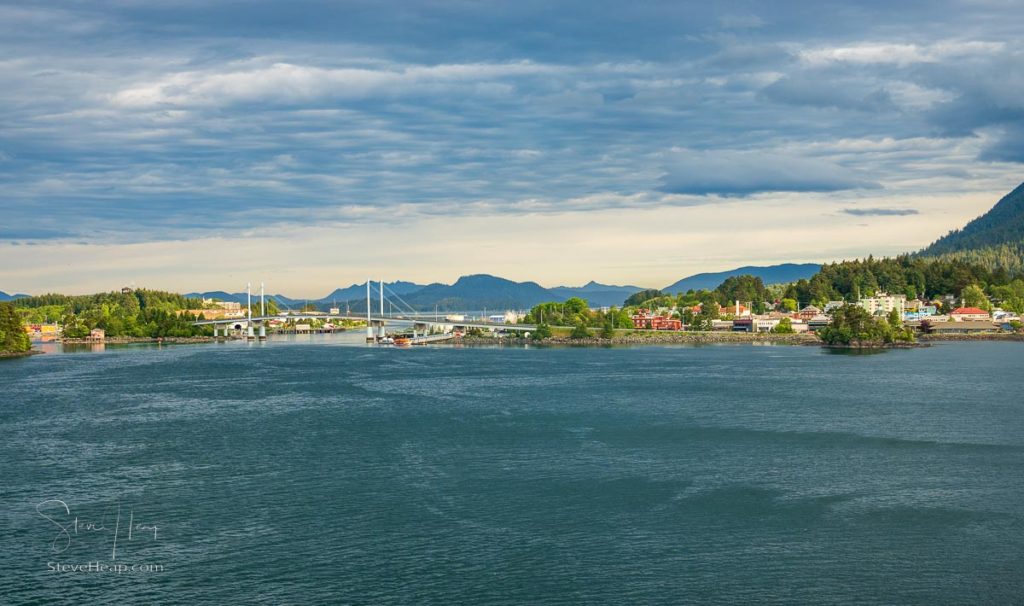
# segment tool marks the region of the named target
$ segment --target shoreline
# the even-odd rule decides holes
[[[721,344],[792,345],[796,346],[819,345],[822,341],[814,334],[783,334],[761,333],[720,332],[666,332],[636,333],[617,336],[610,339],[606,339],[595,336],[583,339],[573,339],[568,337],[556,336],[537,341],[528,338],[516,337],[463,337],[452,341],[463,344],[497,344],[574,345],[604,346],[613,345],[628,345]]]
[[[201,336],[193,337],[111,337],[101,340],[85,338],[62,338],[57,341],[63,344],[80,345],[113,344],[148,343],[173,344],[181,344],[204,343],[213,342],[227,339],[223,337]]]
[[[814,346],[835,349],[909,349],[929,347],[932,343],[943,342],[1000,341],[1024,342],[1024,333],[939,334],[918,335],[918,341],[910,343],[830,345],[823,342],[817,335],[808,333],[788,334],[729,332],[667,332],[661,333],[636,333],[605,339],[595,336],[584,339],[572,339],[568,337],[556,336],[538,341],[520,337],[463,337],[452,342],[471,345],[484,344],[520,345],[524,344],[551,345],[605,346],[616,345],[700,345],[723,344]]]
[[[918,340],[922,342],[945,341],[953,342],[958,341],[1020,341],[1024,342],[1024,333],[1005,333],[952,334],[922,334],[917,336]]]
[[[39,355],[45,352],[34,347],[26,351],[20,352],[4,351],[0,351],[0,359],[15,359],[33,356],[34,355]]]
[[[653,332],[647,333],[631,333],[607,339],[594,336],[583,339],[574,339],[564,336],[554,336],[538,341],[521,337],[496,337],[466,336],[445,342],[450,344],[473,345],[517,345],[599,346],[632,345],[703,345],[726,344],[754,345],[818,346],[833,349],[907,349],[929,347],[932,343],[992,341],[1024,342],[1024,333],[936,334],[917,335],[918,339],[915,343],[905,343],[858,345],[827,345],[814,333],[783,334],[735,332]],[[192,337],[111,337],[102,341],[90,339],[60,339],[60,343],[70,345],[178,344],[195,344],[242,340],[231,337],[196,336]],[[28,352],[0,353],[0,358],[16,358],[45,353],[36,348]]]

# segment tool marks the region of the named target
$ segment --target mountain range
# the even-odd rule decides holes
[[[26,294],[15,294],[11,295],[5,292],[0,291],[0,301],[9,301],[20,298],[24,298],[30,296]]]
[[[775,284],[795,282],[801,279],[808,279],[820,270],[820,264],[809,263],[801,264],[786,263],[778,265],[766,266],[746,266],[727,271],[696,274],[682,279],[662,289],[663,292],[675,294],[685,292],[691,289],[695,290],[706,289],[711,290],[716,288],[729,277],[740,275],[752,275],[761,278],[765,284]]]
[[[436,309],[442,311],[526,309],[543,302],[567,300],[572,297],[584,298],[593,307],[620,306],[627,297],[645,288],[631,285],[610,285],[591,281],[580,287],[564,286],[545,288],[532,281],[518,282],[486,274],[462,276],[454,284],[435,283],[424,285],[403,281],[385,283],[385,296],[396,308],[428,311]],[[676,282],[666,292],[677,292],[695,288],[715,288],[728,276],[748,273],[759,276],[767,283],[788,282],[813,275],[821,267],[815,264],[786,265],[757,267],[751,266],[723,272],[698,274]],[[354,313],[363,313],[366,309],[366,282],[335,290],[326,296],[316,299],[297,299],[278,294],[270,295],[281,305],[294,309],[310,302],[321,309],[337,306],[347,309]],[[187,297],[203,297],[245,303],[247,293],[229,293],[220,291],[186,293]],[[371,306],[375,307],[380,293],[376,283],[371,283]]]

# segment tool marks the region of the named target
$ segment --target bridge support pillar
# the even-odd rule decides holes
[[[249,339],[253,339],[254,337],[254,330],[251,324],[247,327],[247,338]]]
[[[219,336],[218,331],[218,327],[215,325],[214,324],[213,335],[215,338]]]
[[[267,338],[265,325],[261,324],[259,328],[259,338],[260,340],[264,340]]]

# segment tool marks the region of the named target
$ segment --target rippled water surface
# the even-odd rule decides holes
[[[692,603],[941,604],[1020,603],[1024,591],[1024,346],[1012,343],[960,343],[872,356],[830,355],[816,348],[744,346],[538,349],[426,348],[403,350],[342,346],[347,338],[325,337],[312,344],[300,341],[119,349],[0,362],[0,604],[100,603],[255,604],[567,604]],[[54,572],[55,565],[136,565],[142,571]]]

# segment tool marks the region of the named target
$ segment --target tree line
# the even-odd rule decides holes
[[[202,308],[202,300],[187,298],[179,294],[155,290],[138,289],[128,292],[114,292],[75,296],[56,294],[48,294],[18,299],[12,303],[26,323],[58,323],[62,325],[63,336],[70,338],[86,338],[92,329],[100,327],[108,337],[187,337],[212,334],[212,328],[192,326],[192,322],[201,319],[201,314],[179,313],[183,310]]]
[[[0,302],[0,353],[18,353],[28,351],[31,347],[29,338],[24,328],[20,315],[11,303]]]

